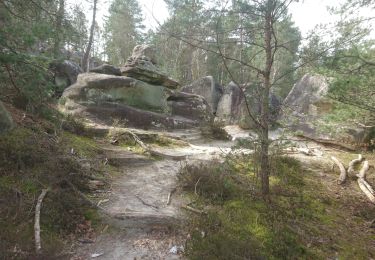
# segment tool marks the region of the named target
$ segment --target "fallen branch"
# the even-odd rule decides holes
[[[355,165],[361,162],[362,162],[363,158],[361,154],[359,154],[357,159],[352,160],[349,164],[348,171],[347,170],[348,174],[350,174],[354,173],[354,169]]]
[[[64,180],[73,190],[75,192],[85,201],[89,204],[94,208],[100,209],[104,213],[107,215],[109,214],[106,211],[106,210],[96,203],[90,200],[85,194],[80,191],[69,181],[65,179]]]
[[[35,210],[35,221],[34,225],[35,237],[35,242],[36,252],[37,254],[40,253],[41,249],[40,229],[40,212],[43,200],[49,190],[50,189],[43,189],[42,192],[38,198]]]
[[[128,133],[132,136],[135,142],[144,150],[150,154],[150,155],[163,157],[164,155],[164,154],[154,150],[147,146],[137,135],[130,131],[125,131]]]
[[[301,134],[302,135],[297,135],[297,137],[303,138],[307,140],[311,140],[312,141],[326,146],[333,147],[341,148],[347,151],[348,151],[352,152],[356,150],[355,147],[343,143],[339,143],[334,140],[327,139],[323,139],[317,138],[312,137]],[[340,148],[339,150],[341,151]]]
[[[195,186],[194,190],[196,195],[198,195],[197,192],[197,188],[199,181],[200,183],[201,178],[201,176],[196,183]]]
[[[366,174],[369,169],[369,162],[367,161],[365,161],[362,168],[357,176],[358,177],[357,181],[360,188],[365,194],[371,202],[375,204],[375,193],[373,189],[370,184],[366,181]]]
[[[331,158],[339,168],[340,169],[339,184],[343,184],[345,182],[347,175],[347,174],[346,170],[344,166],[336,157],[332,156],[331,157]]]
[[[198,214],[207,214],[205,211],[196,209],[186,205],[184,206],[180,206],[184,209]]]

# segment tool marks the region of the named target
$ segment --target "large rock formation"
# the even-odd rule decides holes
[[[156,68],[154,56],[151,51],[153,49],[146,46],[136,47],[132,56],[137,73],[128,73],[133,77],[125,76],[119,76],[95,73],[86,73],[80,74],[76,83],[65,90],[60,100],[60,109],[64,112],[79,115],[86,118],[95,119],[102,121],[108,124],[118,121],[125,122],[129,126],[148,128],[158,127],[163,128],[185,128],[199,125],[210,121],[213,116],[211,109],[203,97],[196,95],[184,93],[169,89],[178,85],[172,84],[168,77],[163,78],[159,73],[149,72],[152,70],[144,70],[137,65],[141,60],[150,65]],[[154,73],[159,76],[151,77]],[[157,81],[158,77],[164,80]],[[150,57],[144,55],[150,55]]]
[[[296,83],[284,101],[283,106],[290,110],[293,114],[297,115],[310,116],[317,116],[318,114],[330,111],[331,107],[331,101],[325,97],[328,91],[328,83],[326,78],[320,75],[314,75],[306,74]]]
[[[75,83],[77,80],[78,75],[83,72],[79,65],[76,63],[72,61],[68,60],[65,60],[61,62],[53,62],[51,65],[51,69],[53,70],[54,74],[54,82],[61,92],[67,87]]]
[[[151,84],[161,85],[168,88],[175,89],[179,86],[178,82],[168,77],[166,74],[156,67],[156,63],[155,52],[153,47],[148,45],[139,45],[134,48],[132,56],[128,59],[125,65],[121,69],[122,75],[135,78]]]
[[[238,124],[241,118],[241,113],[244,101],[244,96],[242,90],[234,82],[230,82],[225,88],[222,96],[218,103],[217,109],[216,111],[216,115],[223,123],[228,125],[233,124]]]
[[[219,102],[216,115],[218,119],[228,125],[233,124],[237,124],[246,129],[251,128],[258,127],[251,118],[248,111],[249,109],[253,115],[256,119],[260,114],[260,100],[256,90],[256,86],[245,85],[240,87],[233,82],[232,82],[225,88],[224,93]],[[275,95],[271,93],[269,98],[270,112],[270,122],[272,123],[276,120],[278,112],[280,108],[280,103]],[[246,90],[247,100],[245,100],[244,93]]]
[[[299,130],[312,137],[318,135],[315,124],[317,119],[323,114],[331,111],[332,107],[332,102],[325,97],[328,91],[328,82],[323,76],[306,74],[295,84],[286,98],[283,103],[283,113],[280,118],[283,123],[295,130]]]
[[[12,119],[9,113],[4,106],[0,100],[0,134],[1,134],[13,128],[14,126],[13,120]]]
[[[305,74],[294,86],[286,98],[283,103],[283,112],[280,117],[280,122],[292,129],[301,133],[309,138],[327,140],[331,140],[349,148],[365,147],[370,145],[375,138],[375,127],[367,127],[361,124],[351,122],[339,123],[323,121],[324,116],[332,112],[335,106],[335,102],[327,97],[329,86],[328,80],[324,77],[320,75],[315,75]]]
[[[104,64],[102,65],[101,65],[92,69],[90,69],[90,72],[94,72],[95,73],[111,75],[120,76],[122,75],[120,69],[114,66],[108,64]]]
[[[224,92],[222,86],[221,86],[215,82],[212,76],[207,76],[197,80],[189,85],[185,86],[181,89],[182,92],[196,94],[204,97],[210,106],[211,108],[213,113],[216,114],[217,109],[220,99]]]
[[[135,108],[157,112],[164,112],[168,111],[167,98],[170,94],[170,91],[162,86],[155,86],[129,77],[92,73],[85,73],[79,75],[77,83],[66,89],[63,94],[61,100],[64,104],[65,109],[72,111],[82,106],[96,104],[98,105],[102,103],[109,102],[115,103],[121,105],[127,105]]]

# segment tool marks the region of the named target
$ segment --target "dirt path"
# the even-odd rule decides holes
[[[101,146],[108,156],[109,163],[115,166],[121,174],[112,182],[111,194],[108,198],[108,202],[101,205],[103,209],[102,216],[109,228],[97,237],[94,243],[79,245],[76,254],[72,259],[91,259],[94,255],[98,259],[181,259],[181,249],[184,245],[186,237],[179,228],[184,220],[184,212],[180,207],[188,202],[180,192],[178,188],[178,173],[182,164],[218,159],[224,153],[229,152],[232,141],[222,142],[224,141],[207,142],[194,130],[166,133],[170,136],[194,143],[181,147],[159,147],[158,151],[163,154],[163,158],[156,159],[130,152],[125,148],[105,145]],[[171,194],[170,203],[167,203],[169,194]]]
[[[197,131],[192,130],[163,133],[169,136],[185,140],[189,145],[181,147],[160,147],[156,150],[164,156],[157,159],[133,153],[124,148],[113,146],[102,146],[108,156],[109,163],[115,166],[121,174],[113,180],[109,202],[101,204],[104,210],[101,214],[108,227],[102,233],[98,235],[94,243],[80,245],[73,259],[90,259],[97,255],[94,259],[182,259],[181,251],[186,239],[186,235],[181,229],[184,223],[184,211],[180,208],[189,201],[178,189],[178,173],[182,164],[220,159],[223,154],[230,152],[233,141],[219,141],[209,142],[203,139]],[[331,196],[345,197],[343,188],[336,185],[336,174],[330,169],[331,165],[329,157],[334,151],[311,142],[299,141],[295,146],[312,148],[322,150],[322,156],[308,156],[300,154],[295,155],[308,169],[317,174],[328,190],[332,190]],[[234,138],[246,138],[248,134],[234,126],[228,130]],[[356,200],[366,201],[360,191],[354,193]],[[171,194],[170,204],[167,203],[169,194]],[[355,184],[351,184],[353,190],[356,190]]]

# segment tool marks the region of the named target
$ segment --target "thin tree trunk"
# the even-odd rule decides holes
[[[91,26],[90,31],[89,41],[82,61],[82,68],[84,72],[87,72],[89,69],[89,59],[92,46],[94,37],[95,25],[96,16],[97,4],[98,0],[94,0],[93,13],[93,18]]]
[[[60,55],[60,50],[62,39],[62,29],[64,16],[65,10],[65,0],[59,0],[59,6],[56,19],[55,31],[54,44],[53,54],[55,59],[59,57]]]
[[[263,75],[263,85],[261,99],[261,128],[260,132],[261,142],[261,166],[260,173],[261,171],[262,189],[262,195],[269,195],[269,177],[270,173],[269,156],[269,96],[271,85],[270,76],[271,78],[272,60],[272,48],[271,44],[272,32],[272,23],[271,10],[268,9],[265,22],[265,38],[266,60],[265,69]]]

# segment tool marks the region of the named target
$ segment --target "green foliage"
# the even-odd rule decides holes
[[[0,136],[0,191],[1,203],[0,214],[4,217],[0,218],[0,259],[28,259],[33,258],[34,247],[33,234],[33,210],[35,206],[35,200],[43,188],[50,187],[49,191],[43,202],[43,209],[41,213],[41,218],[43,249],[43,258],[54,258],[65,245],[63,241],[69,235],[77,235],[77,226],[85,221],[86,216],[88,220],[95,221],[94,214],[87,215],[87,204],[66,184],[67,180],[81,190],[87,190],[87,178],[94,174],[101,175],[100,164],[95,162],[99,152],[94,142],[90,139],[68,133],[53,130],[54,123],[45,122],[39,118],[37,122],[33,122],[31,125],[18,127]],[[88,170],[79,163],[81,159],[90,160],[90,164],[94,165],[92,169]]]
[[[195,199],[192,206],[198,208],[204,208],[209,211],[207,215],[192,216],[190,227],[191,240],[187,242],[187,256],[191,259],[325,259],[331,256],[355,258],[367,258],[372,255],[371,249],[359,244],[369,245],[371,241],[371,235],[363,235],[361,242],[357,243],[359,238],[353,236],[352,230],[342,230],[342,219],[348,218],[347,203],[333,198],[329,191],[312,172],[305,170],[297,160],[286,157],[275,157],[272,164],[271,187],[272,191],[270,196],[266,200],[256,192],[257,180],[254,176],[253,162],[249,160],[248,156],[236,156],[228,158],[223,164],[215,163],[199,166],[188,166],[182,170],[184,188],[189,191]],[[353,219],[353,224],[358,223],[359,219]],[[372,210],[366,210],[367,214],[371,214]],[[233,183],[228,187],[228,182]],[[228,193],[219,192],[224,190]],[[340,237],[336,236],[339,231]],[[228,194],[223,196],[217,194]]]
[[[142,24],[142,14],[141,9],[137,0],[112,0],[109,10],[109,15],[105,23],[104,33],[105,43],[105,51],[108,56],[108,60],[111,64],[118,65],[123,65],[131,54],[134,47],[142,41],[142,34],[141,30],[144,28]]]

